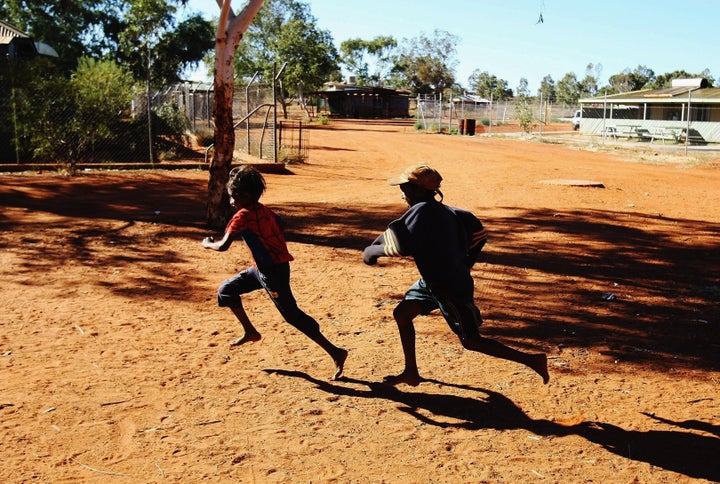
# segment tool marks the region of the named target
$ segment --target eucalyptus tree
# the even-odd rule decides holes
[[[530,92],[528,78],[522,77],[519,81],[518,85],[515,91],[516,93],[516,97],[521,98],[526,98],[530,97]]]
[[[405,87],[418,94],[441,94],[446,88],[455,84],[455,76],[454,71],[457,64],[456,53],[459,37],[442,30],[436,30],[429,36],[424,33],[415,38],[403,40],[396,56],[394,70],[397,75],[395,79],[396,87]]]
[[[317,90],[332,77],[339,78],[338,54],[329,31],[320,29],[307,3],[297,0],[266,0],[245,33],[242,44],[238,48],[234,67],[237,77],[249,79],[257,72],[262,80],[271,85],[276,68],[285,65],[281,78],[283,94],[280,99],[285,109],[284,96],[299,96],[303,90]]]
[[[210,227],[222,228],[229,218],[230,209],[225,188],[228,180],[234,152],[235,136],[233,112],[234,78],[234,58],[244,34],[263,4],[263,0],[248,0],[237,14],[231,9],[231,0],[217,0],[220,10],[215,39],[214,85],[213,114],[215,126],[215,140],[214,153],[211,161],[208,188],[207,222]]]
[[[644,66],[638,66],[635,70],[625,69],[620,73],[610,76],[608,80],[608,93],[622,93],[640,90],[653,81],[655,76],[653,71]]]
[[[576,106],[581,96],[579,83],[576,74],[572,72],[567,73],[558,81],[556,90],[558,103],[559,102],[566,106]]]
[[[676,79],[699,78],[705,78],[708,82],[708,86],[713,86],[714,82],[715,82],[711,73],[707,68],[699,73],[693,73],[683,70],[677,70],[658,75],[650,82],[649,82],[647,87],[657,89],[671,86],[672,80]]]
[[[579,82],[580,91],[581,97],[591,97],[597,95],[600,88],[599,81],[603,68],[601,64],[597,64],[589,63],[586,67],[585,77]]]
[[[553,103],[557,100],[557,92],[556,88],[555,83],[551,75],[546,75],[541,81],[540,86],[538,90],[538,96],[541,96],[543,100],[548,102]]]
[[[392,57],[398,44],[396,39],[391,36],[378,36],[370,40],[364,40],[360,38],[354,38],[343,41],[340,46],[341,62],[349,72],[355,75],[359,84],[374,86],[383,86],[392,69]]]
[[[486,71],[481,71],[477,69],[469,76],[468,81],[470,87],[475,93],[487,99],[491,99],[495,101],[502,101],[513,97],[512,89],[508,88],[508,83],[505,79],[500,79]]]

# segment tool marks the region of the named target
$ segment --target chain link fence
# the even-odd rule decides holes
[[[571,118],[577,108],[573,106],[554,104],[532,100],[525,102],[516,99],[497,102],[486,100],[473,100],[467,96],[460,96],[449,99],[444,99],[440,96],[419,96],[411,100],[411,110],[420,126],[424,129],[448,130],[461,129],[463,121],[472,120],[477,124],[490,127],[507,124],[519,124],[519,117],[526,116],[530,118],[533,124],[545,124]]]
[[[211,158],[214,134],[212,84],[186,82],[171,85],[159,90],[137,93],[129,104],[110,114],[100,109],[82,109],[63,101],[70,95],[59,88],[53,91],[24,89],[22,85],[13,85],[1,101],[3,113],[0,134],[0,164],[78,166],[99,164],[116,165],[122,164],[147,165],[180,160],[191,160],[205,163]],[[233,106],[236,139],[235,150],[238,161],[304,161],[309,153],[302,133],[303,124],[301,119],[278,121],[278,112],[283,115],[281,101],[275,102],[272,85],[252,84],[236,86]]]

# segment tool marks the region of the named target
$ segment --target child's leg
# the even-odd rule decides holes
[[[221,307],[229,307],[242,326],[245,332],[244,336],[230,342],[230,347],[239,346],[248,342],[257,341],[261,339],[261,335],[252,324],[243,307],[241,296],[252,291],[262,288],[257,270],[252,266],[231,278],[222,282],[218,290],[218,305]]]
[[[305,334],[327,352],[333,360],[335,364],[336,370],[330,379],[337,380],[342,376],[345,361],[348,355],[348,351],[338,347],[331,343],[319,330],[315,331],[311,331]]]
[[[242,305],[238,306],[229,307],[235,315],[245,331],[245,335],[230,342],[230,347],[239,346],[248,342],[260,341],[261,335],[255,327],[253,326]]]
[[[413,321],[415,317],[422,313],[422,304],[416,300],[403,299],[398,305],[393,312],[398,328],[400,338],[405,362],[403,372],[397,375],[385,377],[383,381],[388,384],[395,385],[402,383],[408,384],[412,386],[417,386],[421,380],[417,365],[415,343],[415,333]]]
[[[335,365],[335,372],[330,379],[335,380],[339,379],[342,375],[345,361],[348,355],[348,351],[333,344],[323,335],[316,320],[305,313],[295,305],[289,308],[286,306],[277,306],[286,321],[299,330],[317,344],[331,356]]]
[[[513,349],[497,341],[480,336],[479,328],[482,324],[482,319],[479,309],[471,302],[461,303],[449,298],[443,298],[440,305],[442,313],[450,325],[459,337],[464,348],[525,365],[532,369],[543,378],[543,383],[547,384],[549,380],[549,375],[547,367],[547,358],[545,354],[532,354]]]
[[[288,263],[277,266],[272,270],[263,273],[261,283],[285,320],[311,339],[330,355],[335,365],[335,372],[330,379],[337,380],[343,374],[344,364],[348,354],[347,350],[338,347],[331,343],[322,333],[316,320],[302,311],[297,305],[291,289],[289,280],[290,272]]]

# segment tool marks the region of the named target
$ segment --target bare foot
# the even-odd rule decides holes
[[[408,373],[404,372],[398,375],[390,375],[383,378],[383,383],[385,384],[394,386],[403,383],[407,384],[411,386],[418,386],[421,381],[420,375],[416,373],[412,374]]]
[[[344,368],[344,364],[346,360],[348,355],[348,350],[340,349],[337,355],[333,359],[335,363],[336,367],[336,371],[330,380],[338,380],[342,375]]]
[[[547,356],[544,354],[536,354],[532,356],[531,362],[528,366],[539,374],[543,379],[543,383],[546,384],[549,382],[550,378],[548,371],[547,364]]]
[[[243,337],[230,341],[230,347],[236,347],[244,344],[249,342],[253,342],[260,341],[261,337],[260,333],[246,333]]]

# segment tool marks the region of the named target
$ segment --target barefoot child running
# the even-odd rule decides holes
[[[222,283],[218,290],[218,306],[229,307],[243,327],[245,334],[229,344],[233,347],[260,340],[261,335],[251,322],[243,307],[241,296],[255,290],[264,289],[286,321],[307,336],[328,353],[335,363],[335,372],[331,379],[338,379],[342,374],[347,351],[332,344],[321,332],[318,323],[298,307],[290,286],[290,261],[294,259],[288,251],[278,215],[258,201],[265,190],[265,181],[261,173],[248,165],[232,169],[227,187],[231,205],[235,208],[236,212],[227,225],[222,239],[217,241],[207,236],[202,242],[203,247],[218,251],[226,251],[234,240],[241,239],[245,241],[253,260],[253,265]]]
[[[400,374],[385,377],[384,382],[391,385],[404,384],[415,386],[421,382],[416,360],[414,318],[419,315],[426,315],[438,308],[452,330],[457,334],[464,348],[526,365],[542,377],[544,384],[549,381],[546,355],[525,353],[508,347],[499,342],[480,336],[479,330],[482,320],[480,312],[474,303],[474,284],[470,271],[486,241],[486,233],[480,221],[470,212],[442,204],[440,185],[442,178],[437,171],[426,165],[409,166],[399,177],[389,180],[390,185],[399,185],[405,200],[410,207],[401,218],[390,223],[388,229],[364,250],[363,261],[373,266],[381,256],[413,256],[421,277],[408,290],[393,312],[399,331],[405,362],[404,370]]]

